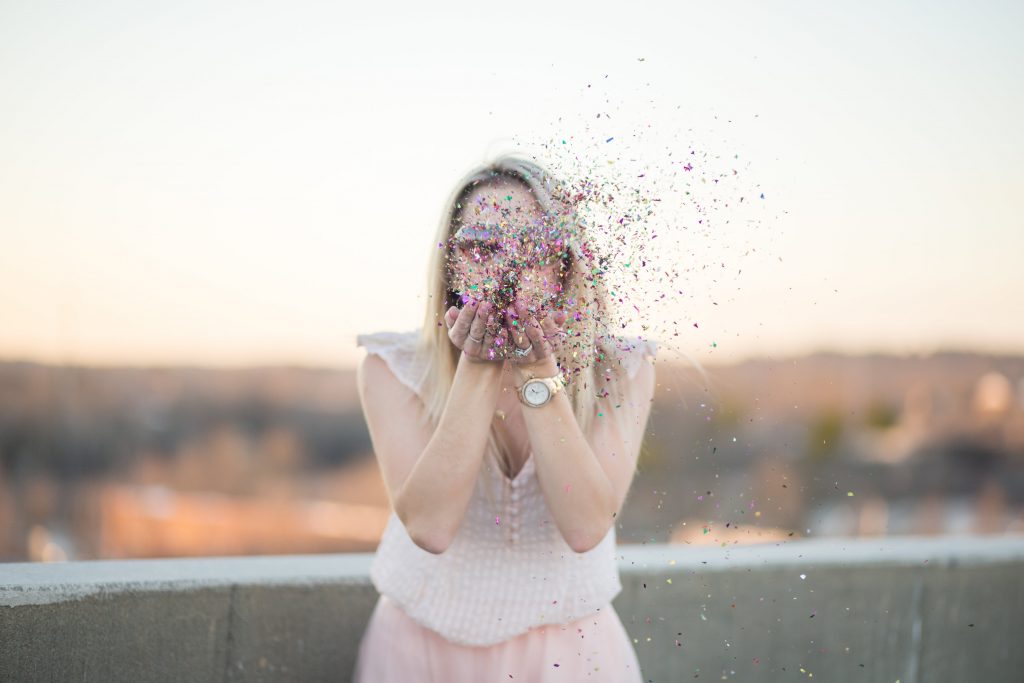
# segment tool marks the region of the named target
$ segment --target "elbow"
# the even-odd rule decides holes
[[[577,554],[582,554],[591,550],[597,546],[600,540],[595,541],[591,538],[585,538],[580,540],[576,539],[568,543],[570,548]]]
[[[430,534],[414,533],[410,532],[410,537],[415,544],[422,549],[432,554],[439,555],[444,553],[450,545],[450,540],[437,534]]]
[[[599,526],[583,530],[581,532],[571,536],[566,536],[566,541],[569,546],[575,553],[580,554],[588,552],[598,546],[606,537],[613,526],[615,516],[613,515],[610,521]]]
[[[593,549],[598,544],[586,539],[584,542],[578,541],[569,542],[569,547],[577,554],[583,554]]]
[[[569,546],[575,553],[580,554],[585,553],[593,549],[603,541],[613,526],[618,511],[611,513],[607,521],[593,525],[586,529],[581,530],[576,534],[572,536],[566,536],[566,541]],[[617,510],[617,506],[613,503],[609,502],[604,509],[609,510]],[[609,493],[609,498],[614,498],[613,493]]]
[[[600,534],[594,531],[567,539],[567,543],[572,550],[578,554],[582,554],[592,550],[600,544],[607,534],[609,528],[605,528]]]
[[[419,523],[419,518],[410,514],[397,502],[395,508],[396,515],[402,523],[408,535],[415,545],[432,554],[438,555],[443,553],[452,544],[450,535],[437,532],[436,525],[428,524],[424,525]]]

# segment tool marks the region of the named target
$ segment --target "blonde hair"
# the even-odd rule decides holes
[[[451,289],[447,273],[448,246],[466,199],[473,190],[492,181],[511,180],[525,185],[542,209],[562,222],[568,262],[558,303],[568,314],[564,328],[570,334],[562,346],[563,356],[556,356],[577,421],[583,433],[587,434],[599,409],[623,426],[623,411],[612,407],[622,401],[622,367],[615,361],[617,345],[613,337],[605,333],[610,318],[612,298],[602,276],[605,267],[586,238],[586,226],[578,214],[570,188],[533,161],[520,155],[508,154],[472,170],[457,183],[446,203],[431,250],[428,272],[428,298],[417,351],[424,373],[421,384],[427,418],[434,427],[438,424],[445,407],[461,352],[451,341],[443,321],[446,311],[458,302],[458,294]],[[488,437],[487,462],[503,471],[498,458],[508,464],[507,450],[500,445],[493,422]]]

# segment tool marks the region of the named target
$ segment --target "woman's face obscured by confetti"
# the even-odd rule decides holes
[[[460,306],[471,298],[490,300],[498,311],[504,311],[518,297],[533,311],[542,312],[554,308],[565,276],[568,248],[557,220],[547,215],[526,186],[515,180],[500,179],[478,185],[457,209],[456,220],[448,247],[448,273],[450,290],[460,295]]]

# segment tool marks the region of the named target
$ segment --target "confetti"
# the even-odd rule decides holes
[[[768,202],[751,202],[748,198],[767,196],[748,159],[755,158],[729,141],[717,119],[705,130],[674,112],[680,108],[643,90],[652,87],[648,77],[631,92],[612,93],[608,76],[580,84],[578,108],[512,137],[513,146],[551,175],[540,178],[551,201],[537,215],[518,191],[476,192],[460,199],[447,262],[454,301],[465,305],[476,298],[494,305],[496,327],[519,332],[530,324],[511,304],[521,299],[535,320],[554,309],[569,313],[559,357],[567,387],[578,381],[608,381],[608,389],[580,385],[608,402],[595,416],[603,419],[611,408],[625,405],[608,373],[618,361],[608,357],[649,339],[692,360],[686,349],[715,352],[723,330],[696,323],[700,305],[728,306],[747,261],[767,255],[768,250],[753,240],[771,233],[762,229],[774,210]],[[502,358],[515,346],[495,337],[486,357]]]

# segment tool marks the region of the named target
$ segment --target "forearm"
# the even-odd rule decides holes
[[[615,510],[614,491],[610,480],[598,461],[575,417],[571,401],[564,391],[560,391],[546,404],[538,408],[524,407],[523,412],[535,460],[540,486],[555,523],[566,542],[577,552],[584,552],[597,544],[611,526]],[[553,363],[534,372],[535,376],[553,376],[558,370]],[[517,385],[521,385],[529,376],[528,371],[516,369]]]
[[[483,459],[488,434],[499,396],[502,364],[495,362],[472,362],[463,355],[460,359],[445,408],[433,435],[405,481],[395,503],[396,512],[412,538],[422,547],[438,554],[446,549],[457,532],[470,501]]]

